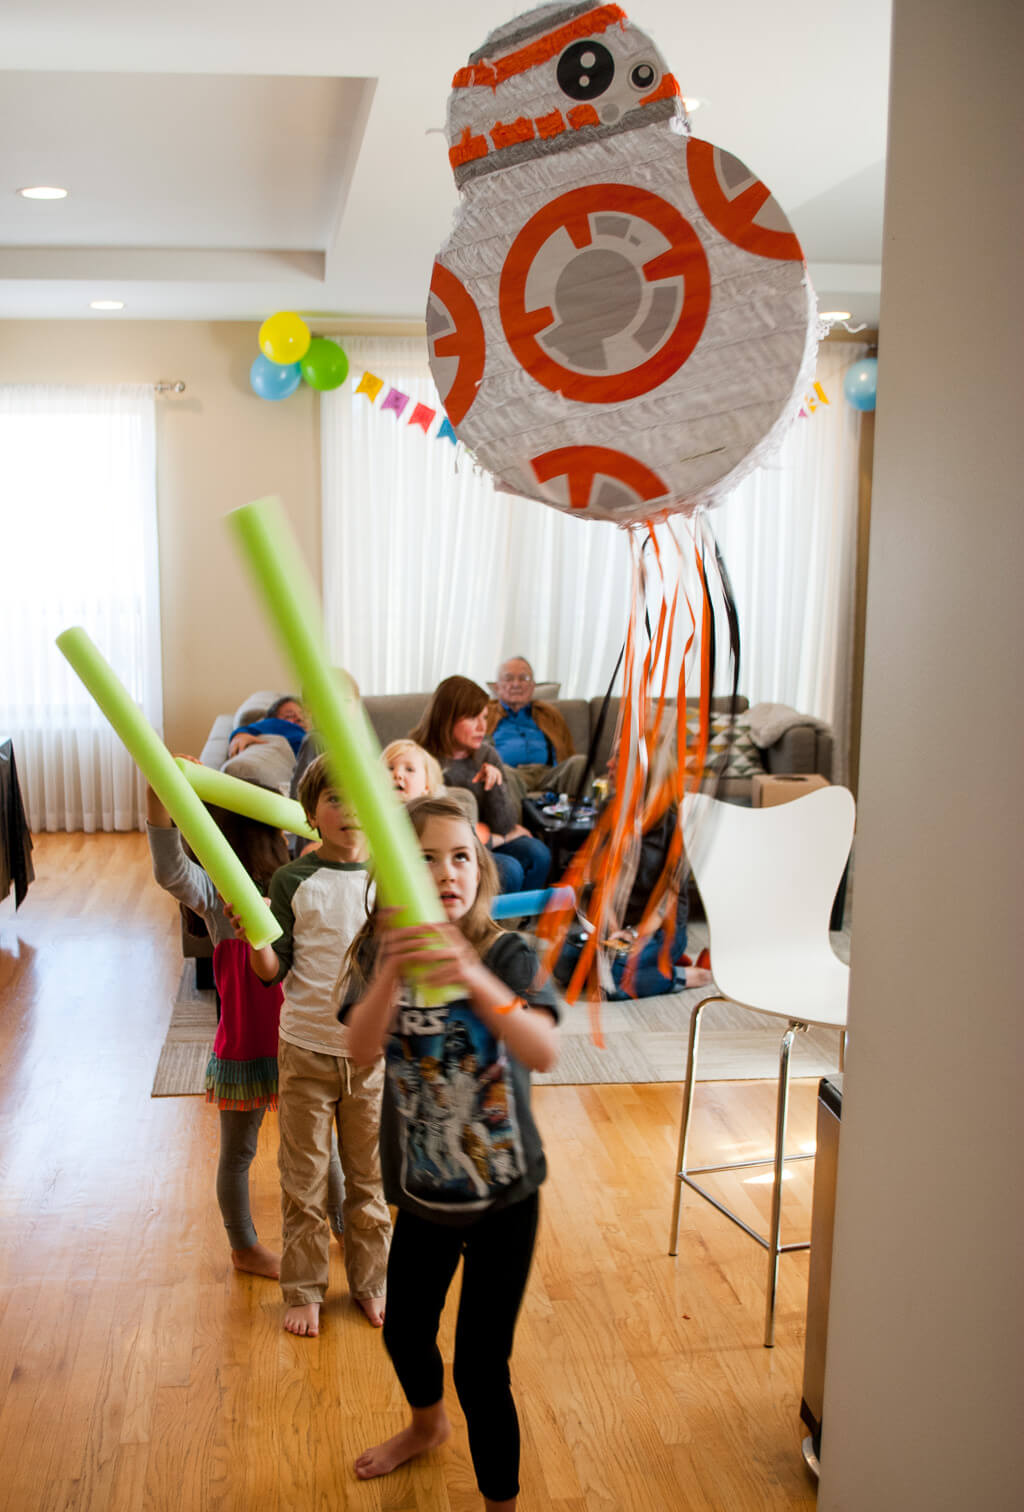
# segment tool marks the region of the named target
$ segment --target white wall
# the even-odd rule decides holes
[[[1021,212],[1024,9],[1016,0],[894,0],[890,129],[851,996],[819,1506],[829,1512],[1006,1512],[1024,1501],[1021,1320],[1024,1259],[1020,1193],[1022,1152],[1022,812],[1024,736],[1020,689],[1024,620],[1020,295],[1024,224]]]

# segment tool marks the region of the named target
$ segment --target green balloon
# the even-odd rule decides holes
[[[349,365],[345,352],[336,341],[316,336],[311,341],[306,353],[300,360],[301,375],[310,386],[319,391],[328,391],[339,387],[347,377]]]

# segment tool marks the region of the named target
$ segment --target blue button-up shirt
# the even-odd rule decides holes
[[[504,764],[513,767],[529,764],[550,765],[554,759],[550,742],[534,721],[529,704],[516,712],[502,702],[504,714],[490,737]]]

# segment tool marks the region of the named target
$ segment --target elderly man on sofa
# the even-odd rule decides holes
[[[586,757],[574,753],[572,738],[564,718],[553,704],[534,699],[535,683],[532,668],[523,657],[512,657],[501,664],[496,679],[497,698],[488,703],[486,735],[496,749],[522,795],[550,790],[574,794],[582,778]]]

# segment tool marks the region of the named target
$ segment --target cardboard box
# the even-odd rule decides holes
[[[758,774],[752,778],[752,807],[759,808],[774,806],[790,801],[829,784],[828,780],[817,774],[804,774],[782,775]]]

